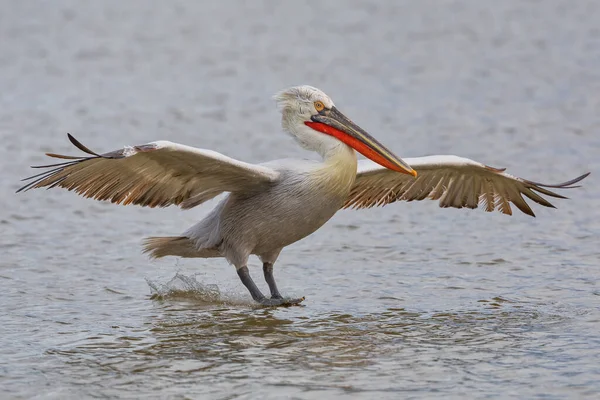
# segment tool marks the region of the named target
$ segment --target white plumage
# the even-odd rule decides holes
[[[69,135],[71,142],[88,156],[47,155],[68,160],[58,164],[33,167],[50,169],[29,178],[30,182],[18,191],[44,187],[62,187],[87,197],[125,205],[130,204],[152,207],[180,206],[186,210],[225,192],[229,193],[204,219],[179,236],[147,238],[144,250],[156,257],[171,255],[185,257],[224,257],[236,267],[239,276],[255,300],[267,306],[297,304],[304,299],[282,299],[273,277],[273,264],[284,247],[309,235],[323,225],[341,208],[364,208],[383,205],[397,201],[438,200],[441,207],[475,208],[481,205],[488,211],[498,210],[505,214],[512,214],[510,202],[529,215],[535,215],[523,196],[544,206],[554,207],[539,194],[559,198],[565,197],[548,190],[572,188],[588,174],[558,185],[539,184],[510,175],[501,170],[468,159],[455,156],[432,156],[402,160],[338,111],[331,99],[320,90],[307,86],[289,88],[275,96],[282,114],[282,127],[305,148],[321,154],[323,161],[278,160],[258,165],[242,162],[213,151],[200,149],[166,141],[159,141],[100,154],[92,151]],[[271,299],[265,298],[250,277],[246,263],[252,253],[263,260],[264,275],[271,291]],[[357,162],[355,150],[372,159]]]
[[[547,189],[552,188],[564,189],[578,187],[573,185],[585,178],[588,174],[583,175],[570,181],[558,184],[550,185],[533,182],[506,173],[504,169],[493,168],[467,158],[450,155],[430,156],[404,159],[419,175],[415,178],[388,170],[369,160],[361,160],[358,164],[357,179],[343,208],[368,208],[388,204],[396,201],[439,200],[440,207],[467,208],[474,209],[481,205],[488,212],[496,210],[512,216],[511,202],[524,213],[532,216],[536,216],[523,197],[524,196],[546,207],[555,207],[536,192],[556,198],[566,198]]]
[[[76,147],[90,155],[89,157],[76,157],[47,154],[52,157],[69,159],[73,161],[47,166],[39,166],[34,168],[50,167],[51,169],[27,179],[36,179],[18,191],[34,188],[59,186],[97,200],[106,200],[119,204],[132,204],[152,207],[161,206],[178,205],[185,209],[190,208],[225,192],[247,192],[276,181],[278,173],[270,168],[238,161],[214,151],[196,148],[167,141],[159,141],[137,146],[127,146],[122,149],[100,155],[90,150],[68,133],[69,138]]]

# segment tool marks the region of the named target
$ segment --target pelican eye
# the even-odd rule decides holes
[[[320,112],[324,109],[325,109],[324,103],[320,101],[316,101],[315,103],[314,101],[314,106],[317,111]]]

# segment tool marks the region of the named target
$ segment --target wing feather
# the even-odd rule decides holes
[[[245,163],[225,156],[213,151],[195,148],[166,141],[153,142],[139,146],[129,146],[104,154],[99,154],[93,151],[68,134],[69,139],[73,145],[90,156],[79,157],[47,153],[50,157],[69,160],[55,164],[36,166],[32,168],[47,168],[46,171],[24,179],[29,182],[17,192],[44,187],[48,188],[61,187],[87,197],[125,205],[130,204],[152,207],[165,207],[171,205],[178,205],[183,208],[191,208],[224,192],[244,192],[261,189],[277,180],[279,176],[278,172],[265,166]]]
[[[356,181],[343,208],[350,207],[356,209],[380,206],[397,201],[408,201],[430,199],[439,201],[440,207],[469,208],[473,209],[480,206],[489,212],[496,210],[508,215],[512,215],[511,203],[524,213],[531,216],[535,216],[534,212],[525,200],[524,196],[541,205],[554,208],[552,204],[539,194],[557,198],[567,198],[548,189],[567,189],[579,187],[575,185],[589,175],[589,172],[567,182],[551,185],[538,183],[513,176],[505,172],[505,169],[493,168],[469,159],[455,156],[429,156],[404,160],[419,173],[417,178],[386,169],[369,160],[360,160]]]

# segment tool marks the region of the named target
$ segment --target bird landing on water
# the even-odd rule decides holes
[[[342,208],[367,208],[396,202],[428,199],[439,200],[440,207],[473,208],[481,206],[486,210],[512,215],[511,203],[525,214],[535,216],[523,196],[546,207],[554,206],[539,194],[557,198],[565,198],[550,190],[574,188],[588,173],[564,183],[553,185],[541,184],[519,178],[467,158],[448,155],[401,159],[340,112],[328,95],[312,86],[297,86],[285,90],[274,96],[282,115],[282,126],[303,148],[320,154],[322,161],[283,159],[252,165],[215,152],[165,141],[158,141],[100,154],[89,149],[69,134],[70,142],[88,156],[68,156],[46,153],[51,157],[69,160],[61,163],[34,167],[49,169],[25,180],[32,180],[17,191],[43,187],[62,187],[87,197],[123,205],[132,204],[150,207],[177,205],[184,209],[192,208],[222,193],[229,193],[205,218],[178,236],[146,238],[144,250],[152,257],[174,256],[196,258],[222,257],[235,266],[239,277],[255,301],[265,306],[296,305],[305,299],[284,298],[279,292],[273,274],[273,266],[283,248],[313,233]],[[263,295],[250,276],[247,264],[250,255],[257,255],[263,263],[263,274],[270,291],[270,299]],[[369,159],[358,161],[355,150]]]

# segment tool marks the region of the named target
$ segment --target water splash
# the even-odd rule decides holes
[[[187,276],[176,272],[175,276],[165,283],[162,283],[145,278],[152,292],[151,299],[155,300],[174,299],[191,299],[200,300],[206,302],[210,302],[225,301],[217,284],[203,284],[196,279],[198,274]]]

